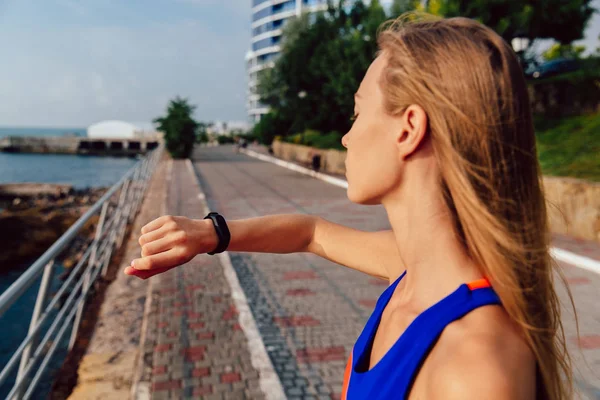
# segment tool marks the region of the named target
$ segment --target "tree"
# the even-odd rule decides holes
[[[204,122],[199,122],[197,126],[196,133],[196,143],[206,143],[209,141],[208,132],[208,128],[209,124]]]
[[[262,144],[269,145],[273,142],[274,138],[279,135],[286,135],[287,124],[276,111],[272,111],[262,116],[260,120],[254,127],[251,133],[251,135],[262,143]]]
[[[419,8],[420,2],[419,0],[393,0],[390,10],[390,17],[396,17],[408,12],[413,11]]]
[[[582,45],[577,45],[569,44],[565,45],[558,43],[556,43],[543,53],[542,55],[545,61],[549,61],[561,58],[573,58],[580,59],[583,53],[587,49]]]
[[[509,0],[438,0],[441,4],[440,13],[446,17],[461,16],[476,19],[493,29],[509,43],[516,37],[528,37],[532,42],[536,39],[553,39],[562,44],[569,44],[574,41],[582,38],[587,22],[596,10],[591,6],[592,0],[523,0],[519,1]]]
[[[164,133],[165,145],[170,154],[175,158],[189,158],[193,149],[196,138],[196,130],[198,123],[191,117],[196,107],[190,104],[187,99],[183,99],[178,96],[173,100],[171,100],[167,108],[166,116],[156,118],[153,122],[157,125],[157,129]]]
[[[337,5],[330,4],[328,10],[310,21],[307,15],[288,23],[285,30],[282,52],[274,68],[261,74],[259,78],[258,92],[262,101],[275,112],[267,119],[278,124],[279,132],[269,132],[268,137],[273,133],[283,136],[308,130],[316,130],[322,132],[338,132],[340,136],[350,128],[350,119],[353,107],[353,97],[363,77],[377,50],[376,37],[378,28],[387,18],[383,8],[378,0],[372,0],[368,6],[361,1],[357,1],[348,9],[341,0]],[[257,129],[263,133],[270,130],[262,122]]]

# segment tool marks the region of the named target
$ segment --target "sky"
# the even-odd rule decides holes
[[[163,113],[169,100],[177,95],[188,98],[197,108],[195,117],[201,121],[246,120],[245,100],[246,78],[244,57],[250,46],[251,0],[0,0],[0,48],[3,56],[0,67],[0,126],[85,127],[100,120],[119,119],[144,125]],[[596,49],[600,32],[600,15],[596,14],[589,25],[584,44]],[[600,0],[594,0],[594,6],[600,9]]]

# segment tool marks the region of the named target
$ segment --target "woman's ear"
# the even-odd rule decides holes
[[[428,121],[427,114],[421,106],[417,105],[409,105],[400,117],[401,119],[400,130],[397,137],[397,142],[400,153],[403,159],[405,159],[415,153],[419,146],[425,139],[427,131]]]

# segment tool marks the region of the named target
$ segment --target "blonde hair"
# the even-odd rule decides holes
[[[464,18],[414,20],[414,15],[399,19],[384,27],[379,35],[379,48],[388,61],[380,82],[384,94],[386,112],[398,116],[411,104],[421,105],[428,115],[429,133],[440,170],[440,184],[445,201],[452,214],[456,233],[471,257],[483,269],[482,273],[489,278],[506,311],[520,327],[537,360],[537,398],[555,400],[571,398],[572,390],[571,363],[567,352],[558,299],[554,286],[552,261],[549,255],[550,237],[527,90],[521,67],[513,51],[502,38],[489,28],[473,20]]]

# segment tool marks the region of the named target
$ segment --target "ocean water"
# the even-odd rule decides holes
[[[63,128],[49,127],[51,128],[43,127],[0,127],[0,137],[11,136],[60,136],[69,135],[86,136],[87,132],[87,128]]]
[[[47,154],[26,154],[0,153],[0,184],[29,182],[44,183],[58,183],[69,184],[79,189],[87,187],[106,187],[116,183],[125,172],[134,165],[137,160],[133,158]],[[54,136],[73,135],[86,136],[86,128],[22,128],[0,127],[0,137],[9,136]]]
[[[118,181],[136,162],[136,158],[41,154],[20,154],[0,152],[0,183],[34,182],[41,183],[60,183],[69,184],[79,189],[87,187],[109,187]],[[11,307],[4,315],[0,316],[0,332],[3,338],[0,348],[0,370],[7,363],[17,346],[26,335],[41,278],[38,278],[33,286],[28,289]],[[39,136],[86,135],[86,128],[22,128],[0,127],[0,137],[9,136]],[[45,398],[49,391],[53,380],[66,355],[70,329],[50,362],[50,370],[44,375],[32,398]],[[30,263],[10,268],[0,265],[0,295],[29,267]],[[17,372],[13,372],[5,384],[0,386],[0,398],[6,398]],[[57,264],[51,291],[56,291],[61,283],[58,276],[64,267]]]

